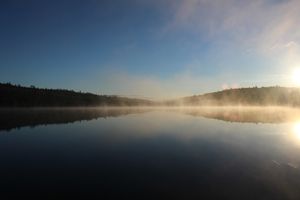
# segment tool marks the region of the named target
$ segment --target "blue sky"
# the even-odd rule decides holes
[[[271,85],[294,86],[291,76],[292,71],[300,65],[300,16],[299,12],[300,0],[255,0],[251,1],[225,0],[155,0],[151,1],[141,0],[117,0],[113,1],[87,0],[11,0],[0,2],[0,81],[26,85],[35,85],[39,87],[63,88],[86,91],[102,94],[116,94],[152,98],[157,99],[184,96],[224,89],[230,87],[267,86]]]

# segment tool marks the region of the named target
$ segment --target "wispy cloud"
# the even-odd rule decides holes
[[[253,86],[278,85],[288,86],[292,84],[290,78],[290,71],[295,67],[300,65],[300,0],[254,0],[250,1],[232,0],[188,0],[172,1],[165,0],[162,4],[163,9],[168,10],[169,14],[167,18],[166,23],[160,31],[162,37],[169,37],[169,35],[180,32],[195,36],[191,39],[197,46],[197,37],[202,41],[206,41],[214,48],[208,59],[213,59],[224,52],[225,57],[221,64],[225,68],[216,70],[211,70],[209,75],[202,72],[199,68],[206,69],[216,67],[216,62],[212,61],[206,63],[201,60],[191,60],[179,70],[170,74],[166,77],[161,77],[149,74],[135,74],[120,70],[109,70],[100,73],[97,84],[99,84],[100,92],[108,94],[135,95],[142,97],[154,97],[157,99],[163,99],[196,94],[228,88]],[[244,53],[253,53],[256,57],[263,58],[263,64],[249,68],[249,64],[241,61],[235,63],[231,61],[237,59]],[[201,58],[203,51],[199,51],[199,58]],[[227,60],[226,55],[232,56]],[[233,54],[227,53],[229,51],[235,52]],[[248,60],[252,58],[251,56],[244,60]],[[270,69],[267,73],[265,68]],[[251,70],[255,72],[249,74]],[[254,65],[258,63],[253,62]]]
[[[183,0],[176,3],[173,17],[164,28],[163,32],[166,33],[179,30],[184,31],[191,31],[203,38],[203,37],[210,41],[226,43],[232,46],[244,47],[246,49],[252,49],[266,55],[276,56],[280,55],[285,61],[290,60],[292,55],[294,61],[300,63],[299,53],[300,33],[300,11],[299,13],[300,4],[300,0],[255,0],[251,1],[229,0]]]

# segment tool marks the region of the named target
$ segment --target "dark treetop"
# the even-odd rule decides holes
[[[36,88],[33,86],[29,87],[25,87],[13,85],[8,83],[6,84],[0,84],[0,107],[41,107],[80,106],[133,106],[150,105],[153,103],[148,100],[127,98],[125,97],[102,95],[98,95],[90,93],[74,92],[76,91],[57,89],[44,89]]]
[[[239,105],[248,106],[300,106],[300,88],[293,88],[274,86],[276,87],[265,87],[257,88],[259,87],[247,88],[229,89],[221,91],[209,93],[201,95],[196,95],[179,99],[168,101],[165,103],[168,105],[176,105],[199,106],[203,105],[214,106],[235,106]]]

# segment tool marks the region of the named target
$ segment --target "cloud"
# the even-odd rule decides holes
[[[226,88],[275,85],[289,86],[290,82],[290,71],[295,67],[300,66],[300,11],[300,0],[254,0],[250,1],[232,0],[189,0],[169,1],[165,0],[162,5],[168,14],[165,26],[161,29],[162,37],[168,37],[175,33],[182,32],[188,34],[178,34],[175,36],[192,35],[198,37],[200,41],[207,41],[214,49],[210,52],[211,56],[207,59],[213,59],[224,52],[224,60],[220,59],[220,63],[211,61],[207,62],[195,61],[192,60],[174,74],[169,74],[168,77],[158,77],[151,75],[128,73],[120,70],[101,72],[98,83],[102,93],[108,94],[135,95],[139,97],[162,99],[171,98],[202,93]],[[241,51],[248,53],[253,53],[264,58],[267,62],[253,67],[252,71],[258,70],[250,74],[244,69],[248,67],[252,64],[241,63],[246,60],[259,58],[254,56],[238,62],[231,61],[242,55]],[[220,67],[211,74],[207,74],[199,72],[199,68],[203,68],[216,67],[217,64],[224,66],[224,70]],[[269,68],[269,73],[261,69],[259,67]],[[191,38],[196,46],[197,39]],[[233,54],[227,53],[229,51],[235,52]],[[166,2],[170,5],[165,8]],[[233,66],[227,67],[233,63]],[[202,66],[209,64],[211,66]],[[226,58],[227,54],[230,58]],[[253,62],[254,65],[258,63]]]
[[[227,44],[232,47],[242,47],[246,49],[252,49],[267,56],[273,56],[281,53],[283,59],[291,54],[298,54],[299,48],[295,48],[295,45],[291,48],[288,44],[295,43],[297,47],[300,42],[300,14],[299,10],[300,4],[300,0],[254,0],[250,1],[230,0],[183,0],[175,4],[174,14],[169,22],[164,28],[163,32],[167,34],[173,31],[181,31],[192,32],[196,34],[210,42]],[[299,57],[293,58],[300,62]]]

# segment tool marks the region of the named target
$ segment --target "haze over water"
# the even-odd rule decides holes
[[[177,199],[300,200],[300,0],[91,0],[0,0],[0,199],[76,199]]]
[[[23,197],[27,195],[49,198],[64,197],[90,197],[123,198],[128,197],[141,199],[150,198],[198,199],[204,198],[253,199],[300,199],[300,193],[300,130],[297,117],[300,111],[296,109],[276,108],[207,108],[158,108],[154,109],[148,108],[102,108],[34,109],[1,110],[1,116],[0,144],[1,176],[0,185],[2,197]],[[7,120],[15,123],[8,124]]]

